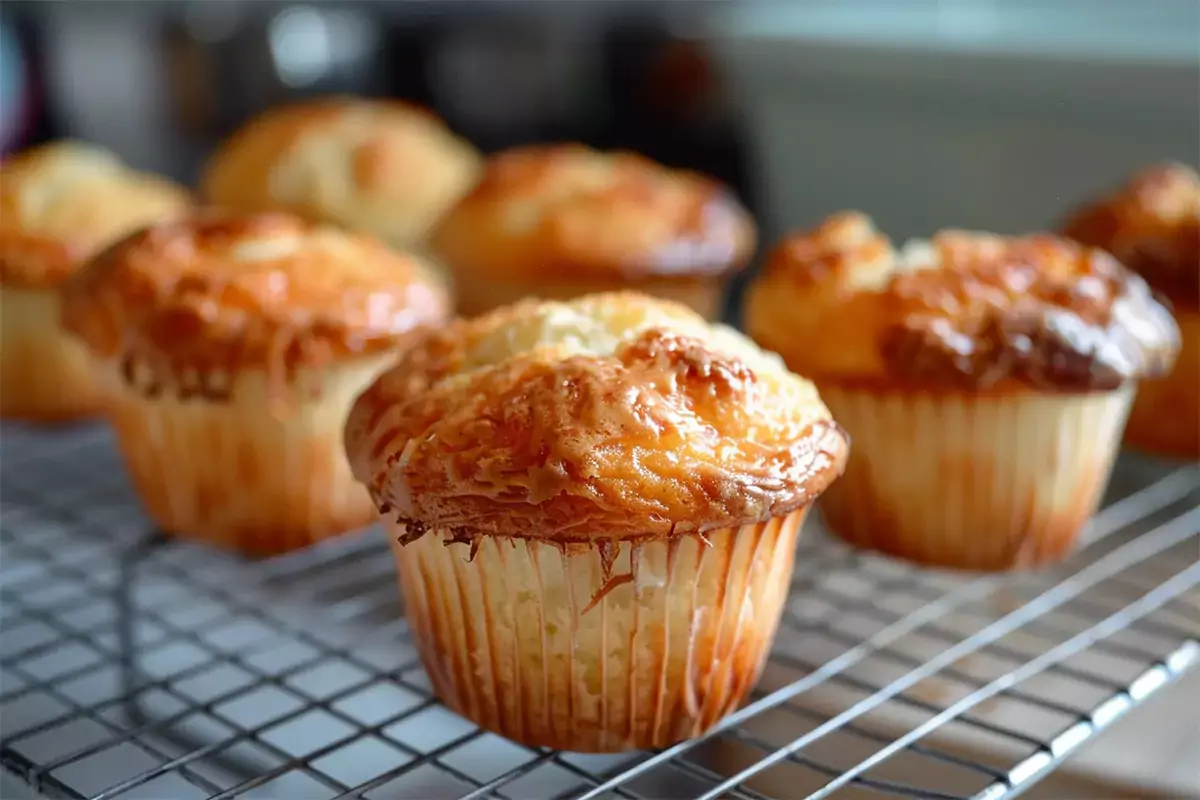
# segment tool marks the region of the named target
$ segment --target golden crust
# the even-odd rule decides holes
[[[603,294],[564,303],[529,301],[420,335],[395,365],[359,397],[346,426],[347,451],[356,477],[367,486],[382,512],[394,512],[413,537],[430,530],[473,542],[481,535],[544,538],[558,543],[669,536],[748,524],[780,516],[813,501],[844,469],[849,440],[831,418],[812,385],[731,329],[711,325],[683,306],[635,294]]]
[[[668,168],[631,152],[601,153],[577,144],[519,147],[491,157],[480,183],[446,216],[432,238],[434,249],[461,279],[476,273],[492,279],[536,280],[541,278],[635,280],[648,277],[721,275],[744,267],[755,246],[756,228],[750,215],[723,185],[696,173]]]
[[[1064,225],[1064,233],[1075,240],[1107,250],[1128,267],[1141,274],[1152,287],[1169,297],[1175,306],[1200,311],[1200,174],[1185,165],[1167,163],[1145,169],[1116,191],[1077,211]]]
[[[63,286],[63,324],[100,356],[125,362],[128,380],[153,393],[168,384],[177,392],[220,398],[232,373],[247,369],[264,369],[276,384],[290,380],[296,370],[393,348],[399,337],[420,324],[440,320],[447,314],[448,298],[417,260],[392,250],[373,239],[277,213],[240,217],[212,214],[154,226],[128,237],[101,254]]]
[[[163,179],[129,169],[107,150],[82,143],[63,141],[28,150],[5,160],[0,166],[0,283],[17,288],[52,288],[73,273],[83,261],[103,246],[140,227],[185,213],[191,203],[185,189]]]
[[[829,218],[816,229],[791,236],[778,246],[747,295],[746,327],[758,341],[784,354],[790,366],[818,379],[961,389],[1033,387],[1064,391],[1111,389],[1129,380],[1169,372],[1179,346],[1179,331],[1169,312],[1152,298],[1145,282],[1102,251],[1047,234],[1016,237],[943,230],[927,242],[913,242],[898,251],[861,213],[843,213]]]
[[[332,97],[271,109],[247,123],[216,151],[206,167],[201,191],[213,204],[243,211],[288,211],[316,221],[327,221],[371,233],[394,245],[415,245],[424,239],[432,226],[477,180],[482,158],[472,145],[452,133],[439,118],[422,108],[400,101]]]

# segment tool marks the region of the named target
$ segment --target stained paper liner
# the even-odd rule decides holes
[[[528,745],[584,752],[612,752],[665,746],[701,733],[738,706],[760,676],[788,591],[804,510],[765,523],[706,533],[708,544],[693,534],[635,544],[557,546],[528,539],[482,538],[472,561],[466,544],[447,545],[432,532],[407,546],[397,543],[403,527],[391,526],[407,614],[434,689],[446,705],[484,728]]]
[[[0,288],[0,416],[6,419],[19,419],[40,422],[60,422],[93,415],[99,411],[101,400],[84,347],[69,336],[59,325],[59,298],[53,291]]]
[[[632,282],[610,281],[558,281],[550,279],[534,282],[484,280],[476,276],[463,276],[455,279],[455,293],[458,313],[467,316],[476,316],[496,308],[509,305],[529,297],[553,300],[565,300],[599,292],[632,290],[687,305],[710,321],[718,319],[723,311],[724,288],[722,281],[714,278],[663,278]]]
[[[165,533],[197,539],[259,557],[283,553],[368,524],[376,515],[365,488],[353,479],[343,450],[343,424],[355,396],[388,362],[376,359],[298,377],[294,401],[282,408],[268,398],[266,377],[253,371],[235,377],[230,400],[181,399],[169,389],[153,399],[127,385],[111,363],[103,366],[104,387],[109,391],[108,409],[121,452],[148,514]]]
[[[1200,459],[1200,312],[1175,312],[1181,331],[1181,348],[1173,373],[1166,378],[1141,382],[1127,426],[1125,440],[1130,446],[1150,453],[1186,459]]]
[[[1134,391],[1132,386],[1113,392],[1078,395],[1019,393],[1001,395],[933,394],[900,391],[881,392],[821,386],[821,397],[853,440],[848,471],[821,497],[820,508],[830,530],[852,544],[929,565],[989,571],[1039,567],[1058,561],[1070,553],[1099,502],[1106,487]]]

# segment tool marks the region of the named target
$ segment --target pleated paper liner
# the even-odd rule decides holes
[[[255,370],[208,380],[213,384],[232,387],[227,398],[182,397],[169,386],[153,397],[125,382],[116,364],[103,365],[104,384],[109,393],[109,414],[135,487],[150,517],[167,533],[200,540],[255,556],[281,554],[368,524],[377,516],[365,488],[353,479],[343,449],[343,425],[354,397],[388,362],[379,357],[299,374],[285,403],[269,394],[266,375]]]
[[[20,419],[41,422],[65,421],[95,414],[100,410],[101,396],[96,386],[86,350],[63,330],[59,323],[59,299],[53,291],[6,288],[0,288],[0,415],[7,419]]]
[[[1111,392],[1071,395],[1026,393],[988,394],[864,390],[821,386],[821,395],[837,421],[851,433],[852,447],[847,473],[822,496],[819,507],[830,530],[851,544],[929,565],[975,570],[1032,568],[1056,562],[1069,554],[1100,501],[1110,473],[1134,390],[1132,386]]]
[[[1126,429],[1125,441],[1131,447],[1152,454],[1192,460],[1200,459],[1200,312],[1175,311],[1181,332],[1181,348],[1172,374],[1167,377],[1141,382]]]
[[[788,591],[804,509],[765,523],[640,543],[558,545],[536,540],[481,537],[472,561],[466,544],[448,545],[432,533],[402,546],[402,525],[391,529],[408,616],[433,686],[446,705],[482,727],[528,745],[582,752],[606,752],[661,747],[699,734],[738,706],[757,680],[768,654]]]

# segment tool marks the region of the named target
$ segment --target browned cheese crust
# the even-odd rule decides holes
[[[63,323],[97,355],[122,361],[127,379],[152,393],[169,387],[183,395],[198,394],[218,399],[239,370],[265,370],[277,386],[287,384],[296,370],[378,352],[394,347],[399,337],[419,325],[443,319],[448,312],[448,298],[417,260],[392,250],[370,238],[276,213],[242,217],[208,214],[148,228],[113,245],[72,278],[64,287]]]
[[[1200,312],[1200,175],[1192,168],[1179,164],[1162,164],[1143,170],[1122,187],[1076,212],[1064,225],[1064,233],[1075,240],[1107,250],[1126,266],[1142,275],[1151,287],[1165,295],[1177,309]]]
[[[346,427],[347,449],[355,475],[367,486],[383,512],[395,513],[413,537],[431,530],[455,539],[477,542],[480,535],[537,538],[560,543],[643,539],[732,527],[777,517],[812,501],[842,472],[848,453],[848,438],[831,419],[812,385],[731,329],[709,325],[685,307],[635,294],[594,295],[565,303],[529,301],[436,331],[425,331],[398,363],[359,398]]]
[[[580,281],[636,280],[641,278],[718,276],[744,267],[755,246],[756,230],[752,217],[723,185],[700,174],[668,168],[631,152],[602,153],[577,144],[524,146],[492,156],[478,185],[447,216],[434,234],[433,247],[461,279],[476,274],[488,279]]]
[[[839,213],[814,229],[793,235],[780,244],[747,294],[746,327],[759,342],[782,353],[791,367],[818,380],[929,389],[1085,391],[1113,389],[1127,381],[1169,372],[1179,347],[1179,331],[1169,312],[1154,300],[1145,282],[1103,251],[1048,234],[1012,237],[961,231],[942,231],[928,241],[912,242],[897,251],[862,213]]]
[[[217,206],[251,212],[280,210],[369,232],[393,244],[414,245],[422,241],[439,218],[475,183],[482,158],[472,145],[453,134],[439,118],[423,108],[402,101],[331,97],[271,109],[251,120],[218,149],[206,167],[201,189],[206,199]]]
[[[28,150],[4,160],[0,167],[0,284],[16,288],[51,289],[72,274],[91,254],[118,238],[148,224],[184,214],[190,205],[187,191],[169,181],[132,170],[105,149],[66,140]]]

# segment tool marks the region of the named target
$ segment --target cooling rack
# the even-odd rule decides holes
[[[392,565],[381,532],[372,529],[291,557],[256,563],[156,535],[141,514],[107,431],[97,426],[50,433],[10,426],[0,429],[0,763],[45,796],[72,798],[472,798],[740,798],[998,798],[1018,795],[1096,734],[1200,661],[1200,470],[1122,461],[1088,547],[1063,567],[1037,574],[979,578],[918,569],[850,550],[824,536],[813,519],[800,547],[793,591],[763,683],[752,700],[709,737],[661,751],[620,756],[579,755],[526,748],[479,730],[435,702],[402,618]]]

